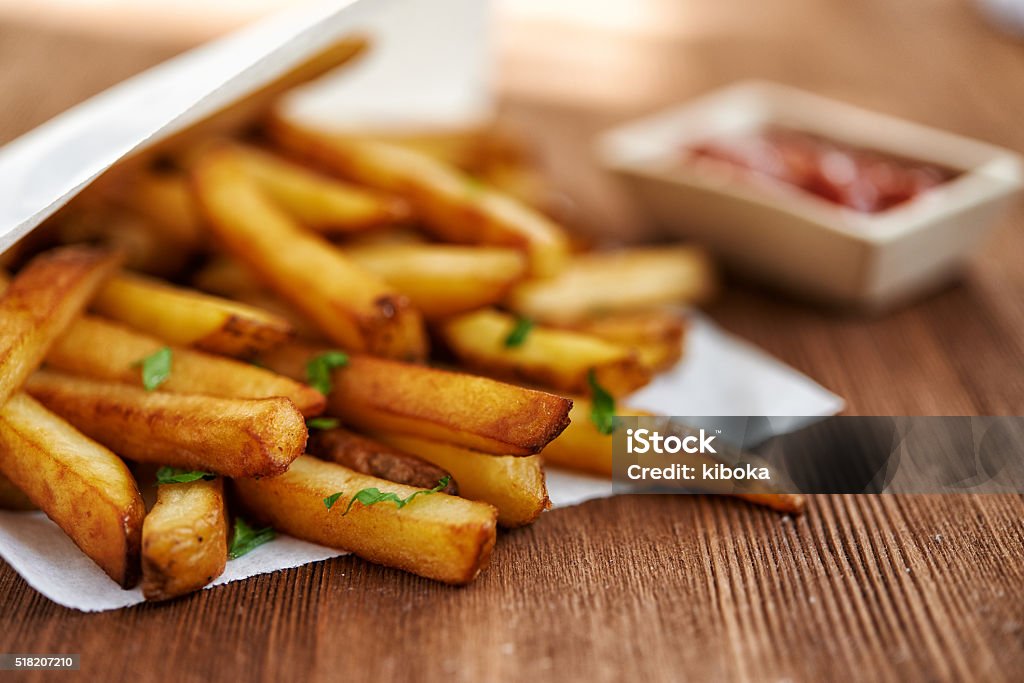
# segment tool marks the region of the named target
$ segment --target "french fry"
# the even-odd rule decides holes
[[[247,305],[173,286],[141,276],[124,273],[111,278],[99,291],[92,303],[92,310],[176,345],[190,346],[229,356],[248,357],[283,343],[295,332],[285,319]]]
[[[192,277],[192,284],[198,289],[234,300],[265,311],[285,320],[295,332],[296,336],[301,339],[326,343],[326,339],[316,325],[285,301],[266,288],[235,261],[226,258],[212,259]]]
[[[189,251],[201,251],[207,244],[203,225],[186,174],[179,172],[159,172],[147,170],[134,175],[123,192],[116,200],[138,216],[144,217],[149,225],[162,234],[165,239]]]
[[[315,172],[254,148],[237,147],[238,160],[250,177],[277,203],[303,225],[324,234],[345,234],[409,220],[411,214],[407,203],[398,197],[351,185]]]
[[[630,348],[636,351],[641,363],[656,373],[674,366],[682,357],[687,327],[687,320],[678,312],[660,309],[613,313],[581,321],[570,328]]]
[[[13,395],[41,362],[52,344],[80,313],[103,282],[117,268],[119,256],[113,252],[84,247],[64,247],[47,252],[37,257],[7,286],[0,298],[0,406]]]
[[[518,457],[489,455],[459,447],[414,437],[391,434],[375,434],[374,438],[398,449],[425,459],[450,472],[459,484],[459,496],[488,503],[498,510],[498,524],[508,529],[532,523],[549,505],[541,456]]]
[[[151,221],[142,216],[125,210],[111,211],[88,210],[79,212],[71,211],[58,222],[55,229],[59,241],[63,243],[88,243],[119,252],[124,256],[122,265],[135,271],[166,277],[173,276],[187,266],[194,253],[191,248],[167,237],[163,230]]]
[[[508,248],[480,248],[434,244],[414,245],[384,245],[347,247],[344,252],[360,266],[375,274],[409,297],[415,307],[430,319],[461,313],[499,302],[516,282],[525,277],[527,265],[522,253]]]
[[[455,356],[465,365],[484,374],[515,381],[525,381],[568,393],[588,393],[591,374],[601,387],[614,396],[625,395],[647,384],[651,378],[650,370],[642,365],[635,352],[624,346],[573,331],[538,327],[531,328],[519,345],[510,346],[506,341],[518,324],[515,317],[490,309],[478,311],[447,320],[439,325],[439,333]]]
[[[156,504],[145,517],[142,532],[142,591],[147,600],[153,601],[170,599],[201,589],[222,574],[226,565],[228,544],[227,518],[222,479],[209,481],[201,480],[185,483],[163,484],[158,487]]]
[[[0,510],[21,511],[35,510],[35,506],[29,498],[16,485],[0,473]]]
[[[317,324],[329,339],[349,350],[411,360],[422,360],[426,353],[426,339],[420,315],[410,304],[408,299],[343,256],[341,252],[321,238],[302,229],[251,182],[230,148],[219,148],[205,155],[193,168],[193,177],[200,205],[212,229],[227,250],[262,278],[268,286]]]
[[[574,397],[569,426],[555,439],[545,447],[541,454],[546,463],[610,478],[613,474],[612,447],[612,436],[600,432],[590,418],[593,405],[589,399]],[[646,412],[618,406],[615,414],[624,416],[635,415],[650,415]]]
[[[325,462],[309,456],[301,456],[283,475],[259,480],[240,479],[233,482],[236,497],[248,516],[298,538],[351,552],[367,560],[450,584],[466,584],[473,580],[487,563],[496,538],[496,512],[491,506],[440,493],[418,496],[402,509],[387,501],[368,506],[356,502],[346,516],[349,501],[357,492],[372,487],[405,498],[422,490],[359,474],[337,464]],[[329,510],[324,500],[336,493],[342,494]]]
[[[306,425],[301,414],[289,400],[281,397],[255,400],[237,399],[147,391],[119,383],[97,381],[49,371],[40,371],[29,378],[25,388],[28,393],[90,437],[112,449],[123,457],[140,462],[169,465],[233,477],[257,477],[278,475],[304,450],[307,437]]]
[[[590,418],[592,404],[587,399],[575,398],[570,416],[571,420],[569,427],[546,447],[542,453],[544,461],[554,465],[611,478],[613,474],[613,435],[600,433]],[[806,505],[805,496],[798,494],[774,493],[735,493],[731,495],[778,511],[801,515]],[[619,416],[651,416],[652,414],[642,410],[620,407],[616,411]]]
[[[559,273],[568,255],[568,240],[560,227],[541,214],[502,193],[489,188],[455,168],[413,149],[374,140],[342,138],[312,131],[276,117],[269,124],[271,136],[282,147],[331,171],[377,189],[409,197],[414,209],[437,238],[450,242],[515,247],[527,253],[532,273],[538,277],[549,277]]]
[[[337,463],[359,473],[419,488],[433,488],[446,478],[450,480],[441,491],[451,495],[458,495],[457,483],[447,471],[426,460],[383,444],[340,427],[326,429],[312,429],[307,446],[307,452],[322,459]]]
[[[282,396],[291,400],[304,416],[320,415],[326,405],[323,395],[309,386],[253,365],[185,348],[172,347],[172,372],[160,387],[162,391],[189,394],[204,394],[223,398],[258,399]],[[138,362],[166,346],[164,342],[93,316],[83,316],[72,324],[66,333],[55,342],[45,360],[50,367],[77,375],[142,387],[142,377]]]
[[[365,356],[352,356],[346,366],[332,371],[333,388],[328,397],[328,413],[363,431],[411,435],[457,445],[492,454],[525,456],[537,453],[567,426],[571,401],[548,393],[515,386],[476,376]],[[261,359],[268,367],[288,376],[303,376],[307,361],[317,354],[316,349],[292,343],[263,355]]]
[[[107,449],[92,441],[22,392],[13,396],[0,410],[0,471],[69,536],[83,552],[124,588],[131,588],[138,579],[141,536],[145,507],[135,482],[124,463]]]
[[[713,293],[716,285],[712,262],[704,250],[694,247],[668,247],[664,248],[643,248],[605,252],[591,252],[575,256],[558,276],[547,280],[528,281],[515,286],[507,299],[509,307],[538,321],[560,325],[615,311],[632,311],[638,308],[658,305],[699,303],[708,299]]]

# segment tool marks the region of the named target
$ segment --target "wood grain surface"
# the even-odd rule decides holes
[[[502,535],[489,570],[472,586],[456,590],[347,557],[227,585],[169,604],[90,615],[56,607],[0,562],[0,653],[81,653],[86,680],[314,680],[383,681],[658,680],[939,680],[1018,681],[1024,666],[1024,501],[1020,496],[816,496],[804,518],[792,519],[730,500],[686,496],[610,498],[548,513],[534,526]],[[1024,151],[1024,46],[990,32],[965,3],[954,0],[781,0],[769,4],[726,0],[714,3],[687,2],[676,22],[627,35],[518,24],[501,37],[506,116],[536,133],[544,160],[577,203],[579,220],[608,235],[639,235],[633,207],[587,162],[590,136],[610,123],[742,77],[768,77]],[[717,320],[845,397],[853,414],[1021,414],[1024,410],[1024,208],[1018,206],[958,284],[910,308],[877,319],[843,316],[799,305],[743,284],[732,284],[710,312]],[[96,39],[0,24],[0,143],[80,99],[174,53],[180,46],[138,45],[127,39]],[[2,680],[61,680],[68,674],[3,674]]]

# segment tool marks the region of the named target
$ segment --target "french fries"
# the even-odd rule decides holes
[[[0,471],[73,540],[78,547],[122,587],[131,588],[138,579],[141,536],[145,507],[135,482],[124,463],[107,449],[92,441],[22,392],[10,398],[0,410]]]
[[[542,322],[560,325],[611,312],[632,311],[638,308],[670,304],[689,304],[703,302],[713,294],[716,286],[713,266],[706,252],[696,247],[667,247],[630,249],[608,252],[592,252],[574,256],[563,271],[551,279],[524,282],[514,287],[507,300],[508,306],[517,312]]]
[[[397,197],[348,184],[314,172],[254,148],[238,147],[238,160],[248,174],[269,197],[305,226],[326,234],[344,234],[392,224],[408,220],[411,214],[407,203]]]
[[[190,290],[174,287],[146,277],[124,273],[114,277],[101,288],[92,304],[94,311],[174,344],[189,346],[229,356],[247,357],[281,344],[294,334],[294,330],[286,320],[253,307]]]
[[[533,522],[549,505],[541,456],[518,457],[489,455],[459,447],[418,438],[391,434],[376,434],[375,438],[402,451],[421,457],[450,472],[459,484],[459,496],[488,503],[497,508],[499,525],[509,528],[524,526]]]
[[[567,426],[571,401],[551,394],[506,384],[485,378],[366,356],[352,356],[346,366],[333,371],[333,389],[328,397],[327,412],[364,431],[410,435],[458,445],[491,454],[524,456],[537,453]],[[289,376],[302,376],[307,362],[317,351],[295,344],[289,344],[262,356],[261,360],[270,368]]]
[[[35,510],[35,506],[31,501],[23,492],[8,479],[0,473],[0,510],[21,511]]]
[[[424,244],[381,244],[346,248],[345,254],[362,267],[378,276],[409,297],[415,307],[429,318],[437,318],[466,312],[501,301],[512,286],[526,275],[527,263],[522,253],[513,249]]]
[[[0,406],[16,392],[28,376],[42,361],[53,342],[82,310],[103,282],[117,268],[119,256],[115,253],[84,247],[65,247],[47,252],[35,258],[6,288],[0,298]]]
[[[611,478],[613,474],[612,447],[612,436],[600,432],[590,418],[593,405],[589,399],[573,397],[573,409],[570,413],[571,424],[541,452],[545,462],[567,468]],[[619,406],[616,411],[616,415],[649,415],[645,411],[641,411]]]
[[[387,500],[367,507],[357,501],[345,515],[350,500],[356,493],[371,487],[395,494],[403,499],[422,490],[359,474],[339,465],[303,455],[283,475],[258,480],[240,479],[232,481],[236,496],[248,516],[301,539],[352,552],[365,559],[450,584],[464,584],[472,581],[488,561],[496,539],[496,512],[491,506],[440,493],[418,496],[402,509]],[[337,493],[341,494],[330,509],[323,501]]]
[[[545,462],[575,470],[609,477],[613,477],[613,435],[600,433],[589,417],[592,405],[588,400],[576,398],[573,402],[570,426],[544,449],[542,455]],[[735,497],[779,511],[794,514],[801,514],[806,506],[805,496],[798,494],[774,493],[733,493]],[[616,414],[626,416],[652,416],[649,412],[621,407]]]
[[[426,353],[426,339],[420,314],[411,307],[408,299],[356,265],[323,239],[303,230],[250,181],[231,148],[218,148],[204,155],[192,170],[199,203],[213,231],[227,249],[262,278],[268,286],[319,325],[325,335],[348,350],[410,360],[422,360]]]
[[[204,229],[186,175],[179,172],[173,173],[146,171],[133,178],[123,195],[115,199],[137,215],[145,218],[148,224],[170,242],[187,251],[198,251],[206,247]]]
[[[525,381],[566,393],[586,393],[590,391],[591,378],[613,396],[625,395],[647,384],[651,378],[650,370],[641,363],[636,353],[624,346],[573,331],[538,327],[531,328],[518,344],[510,345],[508,341],[517,325],[516,317],[493,310],[480,310],[445,321],[439,325],[439,332],[448,347],[463,364],[484,374],[517,381]]]
[[[142,530],[142,591],[147,600],[166,600],[201,589],[223,573],[227,559],[228,541],[227,518],[222,479],[209,481],[201,480],[185,483],[163,484],[158,487],[156,504],[145,517]]]
[[[307,452],[325,460],[337,463],[359,473],[419,488],[432,488],[447,477],[448,482],[441,491],[455,496],[458,492],[457,483],[448,472],[425,459],[406,453],[340,427],[312,430],[307,446]]]
[[[128,459],[185,468],[233,477],[260,477],[280,474],[305,448],[307,432],[303,416],[287,398],[245,400],[147,391],[123,384],[80,378],[51,371],[41,371],[29,378],[26,387],[28,393],[87,435]]]
[[[186,266],[193,255],[192,249],[168,237],[158,225],[143,217],[125,210],[113,211],[86,210],[82,211],[71,211],[58,222],[55,228],[59,241],[65,243],[86,243],[101,246],[124,255],[122,265],[134,271],[147,273],[163,277],[172,276]]]
[[[570,328],[579,332],[603,339],[635,350],[641,363],[654,372],[665,370],[676,364],[682,358],[687,326],[686,319],[677,312],[663,309],[654,309],[604,315],[581,321]]]
[[[276,142],[287,150],[335,172],[380,190],[409,196],[415,210],[432,233],[441,240],[459,243],[514,247],[526,251],[532,273],[537,277],[552,277],[561,270],[568,255],[568,241],[562,229],[543,215],[446,164],[420,152],[397,145],[365,139],[346,139],[318,133],[276,117],[269,123],[270,133]]]
[[[304,416],[317,415],[323,411],[326,401],[318,391],[301,383],[253,365],[184,348],[172,347],[172,372],[160,387],[161,391],[189,394],[203,394],[225,398],[258,399],[282,396],[291,400]],[[92,378],[142,386],[142,376],[138,363],[166,345],[161,341],[96,317],[82,316],[55,342],[45,360],[50,367],[70,373]]]

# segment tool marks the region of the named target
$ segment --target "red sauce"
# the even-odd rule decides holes
[[[726,164],[753,177],[767,178],[794,186],[835,204],[865,213],[878,213],[905,202],[958,176],[958,172],[929,163],[900,157],[877,151],[853,146],[816,135],[780,127],[770,127],[728,138],[709,140],[685,150],[685,159],[688,164],[700,165],[705,163]]]

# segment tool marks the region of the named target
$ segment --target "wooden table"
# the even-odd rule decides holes
[[[1024,508],[1021,496],[933,497],[816,497],[807,516],[793,520],[728,499],[643,496],[602,500],[546,514],[535,526],[503,535],[489,570],[467,589],[451,589],[348,557],[220,587],[171,604],[90,615],[59,608],[31,590],[8,566],[0,564],[0,652],[80,652],[90,680],[466,680],[816,680],[1019,680],[1024,666]],[[643,36],[519,26],[504,36],[502,65],[509,117],[532,126],[552,167],[589,211],[596,231],[638,230],[621,196],[583,160],[589,135],[614,121],[742,77],[770,77],[1024,151],[1024,46],[992,34],[963,3],[952,0],[785,1],[758,3],[731,1],[686,4],[678,22]],[[716,319],[847,398],[851,412],[865,414],[1021,414],[1024,409],[1024,210],[1019,206],[961,283],[901,312],[874,319],[844,317],[798,305],[746,286],[732,286],[710,312]],[[77,100],[171,54],[177,48],[85,39],[4,24],[0,29],[0,88],[5,94],[0,141],[7,140]],[[668,0],[650,4],[672,13]]]

